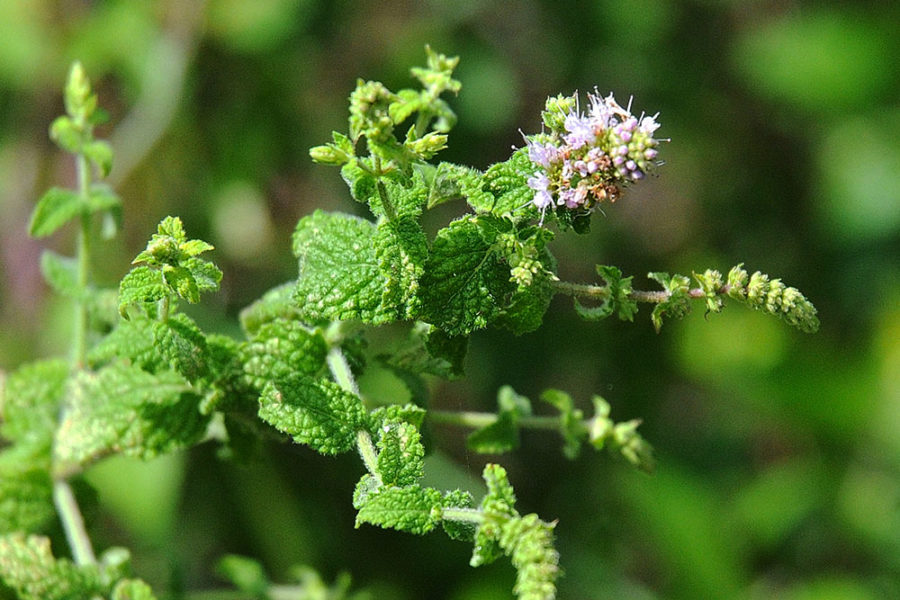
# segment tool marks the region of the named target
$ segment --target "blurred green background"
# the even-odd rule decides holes
[[[123,235],[98,248],[97,279],[114,285],[164,215],[180,214],[190,235],[211,241],[225,277],[222,291],[193,314],[207,330],[236,333],[236,313],[268,288],[296,276],[288,238],[298,218],[318,207],[359,212],[335,170],[312,165],[306,150],[346,127],[346,100],[358,77],[383,80],[392,89],[413,85],[407,68],[424,63],[424,44],[460,58],[461,94],[451,101],[461,119],[442,158],[484,168],[539,128],[539,112],[547,95],[597,88],[652,115],[659,110],[665,167],[595,219],[590,235],[561,237],[553,245],[563,279],[590,281],[595,263],[616,264],[646,289],[646,271],[724,270],[741,261],[800,288],[819,308],[823,330],[811,337],[735,305],[705,319],[702,309],[654,334],[645,308],[635,323],[580,323],[566,298],[556,299],[541,331],[519,338],[496,331],[474,335],[465,381],[434,385],[434,405],[450,409],[493,409],[497,387],[507,383],[534,399],[545,386],[567,389],[586,407],[593,392],[607,397],[617,420],[640,417],[660,463],[652,478],[595,452],[568,463],[552,437],[528,433],[522,450],[499,459],[509,468],[521,510],[556,520],[562,562],[561,599],[629,598],[864,599],[900,598],[900,113],[900,4],[885,2],[794,2],[743,0],[522,1],[160,0],[2,0],[0,9],[0,366],[66,352],[69,311],[41,282],[38,255],[47,244],[69,253],[72,231],[38,243],[24,235],[30,210],[44,188],[74,182],[74,165],[46,139],[49,123],[63,110],[60,90],[72,59],[83,61],[112,120],[98,132],[114,144],[117,161],[110,179],[126,203]],[[90,514],[97,546],[126,545],[134,549],[136,569],[160,591],[217,586],[212,564],[225,552],[261,557],[277,579],[294,563],[309,563],[330,579],[344,569],[376,598],[468,600],[509,597],[514,575],[508,564],[469,569],[467,547],[437,534],[424,538],[370,528],[354,530],[350,496],[362,469],[357,457],[324,458],[298,447],[272,448],[266,460],[241,466],[219,461],[212,447],[150,463],[110,460],[89,474],[101,502]],[[427,466],[437,485],[477,488],[483,457],[466,452],[460,430],[432,430],[435,452]],[[393,382],[375,374],[362,383],[374,394],[391,394]],[[438,216],[451,219],[465,210],[456,204]]]

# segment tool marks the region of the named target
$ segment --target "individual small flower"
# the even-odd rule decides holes
[[[527,179],[527,185],[535,191],[533,202],[542,211],[553,204],[553,198],[548,189],[550,182],[546,174],[539,172]]]

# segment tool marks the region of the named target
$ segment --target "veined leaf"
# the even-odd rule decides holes
[[[424,457],[425,451],[421,441],[421,436],[416,427],[409,423],[401,421],[385,422],[381,427],[380,434],[377,444],[379,451],[377,462],[377,471],[385,485],[403,486],[417,484],[424,474]]]
[[[440,510],[442,506],[442,494],[434,488],[424,488],[414,485],[403,487],[385,486],[367,494],[358,510],[356,521],[357,527],[365,523],[420,535],[430,532],[440,521]]]
[[[169,289],[161,271],[145,266],[137,266],[125,275],[120,284],[119,291],[119,311],[125,317],[127,307],[132,304],[140,304],[154,303],[169,296]]]
[[[310,322],[321,322],[338,319],[357,319],[370,323],[383,323],[394,319],[394,315],[385,313],[381,300],[386,286],[373,245],[376,228],[373,223],[353,216],[336,213],[328,213],[319,210],[300,220],[293,236],[293,250],[299,261],[299,276],[293,296],[299,305],[302,318]]]
[[[297,374],[285,380],[266,383],[260,398],[259,417],[279,430],[292,436],[297,443],[304,444],[323,454],[336,454],[345,452],[355,447],[357,431],[365,427],[367,415],[359,397],[345,390],[335,383],[327,380],[315,380],[310,377]]]
[[[509,280],[510,274],[508,266],[502,262],[495,244],[502,221],[487,216],[481,217],[466,216],[438,232],[421,281],[422,318],[452,336],[465,335],[482,328],[492,321],[506,304],[515,287]]]
[[[52,482],[49,470],[50,465],[49,447],[43,450],[19,443],[0,452],[0,535],[13,531],[28,532],[38,531],[56,518],[56,514],[52,496]]]
[[[180,374],[167,370],[149,373],[132,364],[116,362],[99,369],[96,373],[80,372],[70,386],[67,404],[55,437],[54,456],[57,470],[64,472],[75,467],[82,467],[109,454],[116,453],[145,458],[186,447],[199,440],[205,432],[208,419],[198,411],[199,398]]]
[[[70,370],[69,366],[64,360],[54,359],[26,364],[8,376],[0,401],[0,435],[11,441],[49,446],[56,423],[59,407],[65,392],[66,383]]]
[[[295,282],[287,282],[264,293],[262,297],[241,311],[240,320],[242,328],[247,337],[252,337],[256,335],[262,325],[277,318],[294,319],[300,319],[300,311],[292,296],[296,286]]]
[[[310,331],[299,321],[279,318],[262,325],[252,340],[243,345],[239,352],[244,371],[250,384],[261,391],[267,382],[271,381],[275,382],[288,381],[297,374],[313,377],[323,369],[328,348],[324,339],[320,333]]]
[[[407,319],[414,318],[418,308],[419,279],[421,278],[428,253],[426,237],[415,216],[400,216],[394,221],[384,221],[379,224],[373,240],[375,252],[381,274],[385,281],[381,301],[382,309],[386,314],[394,313],[396,319]]]

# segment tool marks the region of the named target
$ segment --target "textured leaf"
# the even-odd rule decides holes
[[[536,514],[528,514],[523,517],[509,520],[502,524],[499,539],[500,546],[509,557],[517,572],[516,583],[513,590],[519,600],[553,600],[556,596],[555,582],[559,574],[559,556],[554,547],[553,525],[541,521]]]
[[[120,284],[119,291],[119,311],[125,317],[125,310],[129,304],[138,304],[155,303],[169,296],[169,289],[161,271],[145,266],[137,266],[124,276]]]
[[[382,310],[400,320],[414,318],[418,309],[419,280],[423,273],[425,261],[428,255],[427,240],[415,216],[401,216],[393,221],[383,221],[378,224],[373,242],[380,272],[385,281],[381,300]]]
[[[364,523],[420,535],[430,532],[440,521],[440,514],[442,506],[442,496],[439,490],[412,485],[404,487],[386,486],[366,495],[364,502],[359,508],[356,519],[357,528]]]
[[[300,319],[300,311],[293,299],[293,294],[296,284],[292,281],[278,286],[267,291],[263,296],[241,311],[240,319],[243,330],[247,337],[254,337],[262,325],[277,318],[294,319]]]
[[[77,600],[91,598],[102,593],[102,587],[96,567],[78,567],[66,559],[55,559],[52,554],[49,539],[42,537],[13,534],[0,537],[0,582],[15,593],[18,600]]]
[[[532,202],[534,192],[527,184],[527,178],[533,174],[535,169],[528,157],[526,148],[518,149],[507,161],[492,165],[484,174],[483,183],[484,187],[491,195],[493,199],[490,205],[470,203],[479,212],[490,212],[499,216],[510,216],[518,219],[535,220],[541,215]]]
[[[304,444],[323,454],[337,454],[355,448],[357,431],[365,426],[367,414],[359,397],[343,389],[335,383],[327,380],[316,380],[299,374],[276,383],[270,382],[265,385],[260,400],[259,417],[281,431],[292,436],[297,443]]]
[[[509,268],[501,260],[495,244],[499,227],[504,223],[490,217],[474,217],[466,216],[438,232],[421,281],[422,317],[451,336],[468,334],[475,330],[483,328],[495,317],[506,304],[515,287],[510,281]]]
[[[37,239],[51,235],[61,227],[82,213],[84,209],[80,196],[74,191],[56,187],[52,187],[41,198],[33,211],[29,228],[29,234]]]
[[[165,370],[151,374],[134,365],[118,362],[104,367],[95,373],[82,372],[77,375],[68,395],[69,400],[58,430],[54,447],[54,457],[62,470],[77,466],[83,466],[112,453],[148,458],[167,452],[186,447],[199,440],[205,432],[208,419],[198,412],[199,397],[193,393],[185,379],[177,373]]]
[[[181,262],[191,274],[199,292],[213,292],[218,290],[223,274],[212,262],[192,256]],[[212,248],[212,246],[198,240],[192,240],[185,245],[194,243],[203,244]]]
[[[35,452],[34,449],[18,444],[0,452],[0,535],[13,531],[36,532],[57,518],[52,497],[52,482],[49,472],[49,452]]]
[[[502,524],[510,518],[518,518],[518,514],[514,507],[516,499],[513,490],[508,481],[505,469],[495,464],[487,464],[483,471],[483,478],[489,490],[482,500],[479,507],[486,519],[477,527],[474,537],[474,544],[473,553],[470,559],[470,565],[474,567],[489,564],[504,554],[499,542]]]
[[[442,162],[437,167],[432,176],[428,193],[427,205],[429,209],[446,202],[461,198],[465,198],[472,207],[482,207],[481,212],[490,212],[490,208],[494,205],[495,198],[490,192],[483,190],[482,173],[475,169],[465,166]]]
[[[465,541],[473,541],[476,530],[476,524],[470,521],[455,521],[444,518],[441,522],[442,526],[447,534],[451,539]],[[444,508],[470,508],[474,507],[474,500],[471,494],[467,491],[457,489],[445,493],[442,502]]]
[[[529,399],[516,393],[511,386],[502,386],[498,392],[498,411],[497,420],[491,424],[476,430],[467,437],[467,447],[479,453],[497,454],[507,452],[518,448],[520,443],[518,422],[520,417],[531,415],[531,405]]]
[[[661,329],[663,322],[663,317],[678,318],[683,317],[691,311],[691,304],[689,294],[689,278],[676,274],[671,276],[667,273],[661,272],[650,272],[648,277],[660,283],[669,296],[665,301],[657,303],[651,314],[651,320],[657,332]]]
[[[268,381],[278,382],[290,380],[295,375],[317,376],[323,368],[328,350],[326,342],[320,333],[310,331],[298,321],[279,318],[262,325],[254,338],[240,349],[240,358],[248,380],[260,392]]]
[[[52,359],[24,365],[8,376],[3,394],[0,398],[0,434],[8,440],[49,446],[56,424],[59,407],[65,392],[66,382],[71,368],[64,360]]]
[[[399,405],[399,404],[378,407],[369,414],[370,428],[376,435],[379,430],[390,423],[400,421],[408,423],[418,429],[422,427],[426,413],[425,409],[412,404]]]
[[[385,485],[403,486],[417,484],[424,474],[424,448],[421,442],[421,436],[416,427],[409,423],[401,421],[385,422],[381,427],[380,434],[377,444],[379,451],[377,462],[377,471]]]
[[[75,259],[62,256],[50,250],[44,250],[41,256],[40,266],[43,277],[54,291],[64,297],[73,298],[84,297],[84,292],[79,287],[77,279],[77,265]]]
[[[356,217],[335,213],[328,213],[319,210],[300,220],[293,236],[293,250],[299,261],[299,276],[293,297],[299,305],[302,318],[309,322],[356,319],[371,323],[383,323],[393,319],[393,315],[385,314],[381,302],[386,283],[381,273],[373,245],[373,239],[376,229],[373,223]]]
[[[426,373],[447,379],[451,379],[462,375],[463,364],[468,344],[468,337],[464,336],[449,337],[443,332],[425,323],[415,323],[409,333],[408,337],[389,349],[389,351],[378,356],[379,360],[396,372],[402,379],[405,374],[416,375]]]

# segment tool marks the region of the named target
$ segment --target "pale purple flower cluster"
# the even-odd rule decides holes
[[[526,180],[528,185],[534,192],[533,203],[543,213],[549,208],[556,206],[588,211],[604,200],[614,201],[621,192],[620,187],[640,180],[656,166],[658,140],[652,137],[659,126],[656,120],[657,115],[636,117],[616,102],[612,94],[604,98],[596,92],[588,95],[590,108],[586,114],[579,110],[577,99],[567,99],[569,108],[563,112],[560,99],[550,99],[545,114],[545,123],[558,123],[548,132],[526,139],[529,159],[541,168]]]

